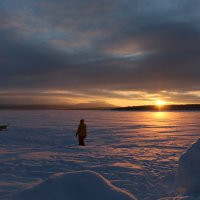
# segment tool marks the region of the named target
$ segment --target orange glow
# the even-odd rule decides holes
[[[159,120],[162,119],[170,117],[168,116],[170,115],[166,112],[155,112],[154,114],[153,112],[153,117]]]
[[[156,103],[156,105],[160,107],[161,106],[165,105],[166,104],[165,101],[159,100],[157,100]]]

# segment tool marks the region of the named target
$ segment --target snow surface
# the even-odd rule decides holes
[[[47,180],[31,188],[21,192],[8,200],[67,200],[65,199],[74,200],[112,200],[110,199],[117,200],[136,200],[132,195],[127,192],[120,189],[114,186],[107,180],[99,174],[91,171],[83,171],[79,172],[74,172],[63,174],[55,175]]]
[[[191,198],[192,195],[182,193],[176,189],[176,177],[179,158],[188,147],[196,140],[200,137],[200,125],[199,127],[200,116],[200,112],[125,112],[103,111],[0,111],[0,124],[10,122],[9,130],[0,132],[0,200],[6,200],[7,196],[13,195],[29,187],[33,187],[38,184],[47,180],[54,174],[89,170],[97,172],[110,181],[113,185],[123,189],[134,195],[138,200],[157,200],[165,197],[188,196]],[[75,134],[80,118],[84,118],[88,126],[88,134],[85,147],[78,147]]]
[[[185,191],[192,192],[199,192],[200,194],[200,139],[198,139],[191,147],[187,149],[183,155],[181,157],[179,161],[178,174],[178,181],[180,185],[181,186],[187,190]]]
[[[200,199],[198,196],[197,198],[193,197],[186,196],[184,197],[170,197],[158,199],[161,200],[199,200]]]

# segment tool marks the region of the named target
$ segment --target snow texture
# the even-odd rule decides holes
[[[60,175],[56,175],[42,183],[30,189],[28,189],[11,198],[11,200],[67,200],[65,199],[74,200],[112,200],[110,199],[119,200],[137,200],[131,194],[114,186],[107,180],[99,174],[91,171],[83,171],[81,172],[73,172]]]
[[[158,199],[161,200],[199,200],[200,198],[199,197],[195,198],[196,197],[183,196],[185,197],[169,197]]]
[[[183,152],[195,141],[200,137],[200,112],[128,112],[106,111],[47,111],[0,111],[0,124],[10,123],[8,130],[0,132],[0,200],[8,200],[7,196],[12,196],[30,187],[35,188],[34,186],[49,180],[54,174],[67,173],[90,170],[96,172],[106,178],[113,185],[127,191],[135,196],[139,200],[156,200],[164,197],[187,196],[192,196],[188,194],[177,192],[175,183],[177,170],[179,159]],[[88,129],[88,135],[86,139],[86,146],[82,147],[77,145],[77,139],[75,135],[78,124],[81,118],[85,119]]]
[[[200,139],[198,139],[191,147],[186,150],[184,154],[180,157],[178,171],[178,183],[179,183],[181,187],[185,188],[187,192],[193,192],[200,193]]]

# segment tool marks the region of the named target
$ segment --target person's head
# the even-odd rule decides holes
[[[81,119],[80,122],[80,124],[84,124],[84,119]]]

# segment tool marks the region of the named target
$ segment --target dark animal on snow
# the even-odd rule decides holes
[[[6,125],[0,125],[0,131],[7,130],[7,127],[10,125],[8,124]]]

